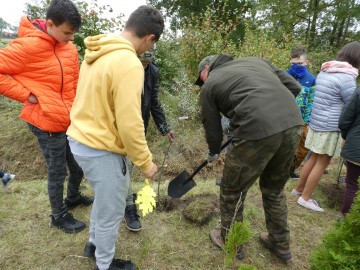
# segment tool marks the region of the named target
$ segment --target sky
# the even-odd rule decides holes
[[[24,13],[25,7],[25,3],[31,3],[31,0],[2,0],[0,4],[0,18],[1,18],[10,24],[14,26],[18,26],[21,16],[25,15]],[[114,9],[112,14],[125,13],[125,21],[129,16],[138,6],[146,4],[146,0],[97,0],[98,5],[109,5]],[[91,0],[82,0],[87,2],[91,3]],[[115,18],[115,15],[111,16]]]

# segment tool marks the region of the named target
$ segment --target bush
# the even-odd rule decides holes
[[[344,270],[352,270],[359,269],[360,263],[360,192],[358,192],[354,203],[350,212],[344,220],[333,225],[325,235],[323,241],[311,255],[311,270],[335,270],[339,269]]]

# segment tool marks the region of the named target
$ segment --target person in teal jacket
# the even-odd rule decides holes
[[[302,88],[300,92],[296,97],[296,101],[301,113],[303,119],[305,123],[303,127],[303,133],[299,143],[297,151],[294,157],[294,162],[290,169],[290,178],[299,178],[299,175],[294,172],[301,164],[305,158],[309,150],[304,146],[307,134],[308,126],[312,109],[314,97],[315,89],[316,79],[314,75],[308,71],[307,67],[306,67],[309,63],[305,48],[301,47],[296,47],[291,53],[290,59],[291,67],[286,71],[291,75],[298,81]]]

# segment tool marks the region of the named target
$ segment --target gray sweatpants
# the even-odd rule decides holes
[[[95,194],[95,199],[92,208],[90,220],[90,230],[89,228],[90,240],[96,245],[96,263],[99,269],[103,270],[107,269],[111,263],[115,253],[115,243],[120,223],[124,214],[130,181],[129,170],[126,157],[121,155],[109,152],[109,154],[97,157],[87,157],[74,155],[76,160],[83,170],[87,179],[92,187]]]

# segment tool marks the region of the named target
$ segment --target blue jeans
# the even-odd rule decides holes
[[[51,206],[51,215],[56,219],[60,217],[67,212],[67,208],[63,200],[64,186],[64,182],[67,175],[67,166],[70,173],[67,189],[67,197],[70,201],[74,201],[80,198],[79,187],[84,175],[82,170],[75,160],[70,149],[65,132],[46,132],[28,123],[28,125],[33,134],[37,137],[41,151],[46,162],[48,170],[48,193]]]

